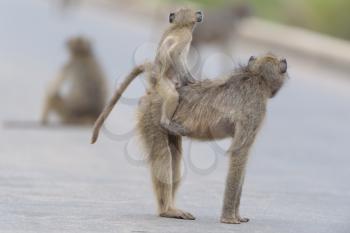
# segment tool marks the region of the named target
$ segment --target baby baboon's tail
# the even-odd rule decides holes
[[[97,141],[99,134],[100,129],[102,126],[104,122],[112,110],[115,105],[118,101],[123,93],[131,82],[139,75],[145,71],[151,64],[152,63],[145,63],[143,64],[135,67],[131,72],[121,84],[114,94],[112,98],[105,108],[96,121],[94,125],[92,138],[91,140],[91,144],[93,144]]]

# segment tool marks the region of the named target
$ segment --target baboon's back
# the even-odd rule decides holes
[[[71,76],[71,81],[68,85],[67,89],[67,93],[64,98],[66,102],[67,108],[78,115],[83,114],[95,113],[98,114],[102,111],[106,98],[106,88],[105,83],[104,76],[99,67],[97,63],[92,59],[88,59],[82,60],[75,61],[68,65],[66,72],[66,75]]]

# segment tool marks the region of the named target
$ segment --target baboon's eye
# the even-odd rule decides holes
[[[175,18],[175,13],[170,13],[169,18],[169,22],[172,23],[174,22]]]
[[[281,74],[282,73],[286,73],[287,71],[287,67],[288,67],[286,59],[281,59],[280,62],[279,66]]]

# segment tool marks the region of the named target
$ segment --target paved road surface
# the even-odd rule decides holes
[[[347,74],[285,53],[289,63],[291,77],[287,85],[269,105],[268,117],[251,155],[243,196],[241,211],[243,215],[251,218],[251,223],[238,225],[225,225],[219,223],[226,170],[227,157],[216,148],[227,148],[227,140],[214,144],[185,141],[184,181],[178,196],[178,206],[191,212],[198,218],[194,222],[159,218],[155,216],[155,205],[147,167],[143,164],[134,135],[119,137],[103,134],[97,145],[89,145],[90,128],[37,129],[0,129],[0,233],[32,232],[36,233],[59,232],[70,233],[85,232],[151,232],[158,233],[197,232],[302,233],[350,233],[350,168],[349,136],[350,128],[350,85]],[[43,1],[2,0],[0,4],[0,62],[1,120],[37,120],[42,106],[43,89],[67,57],[61,45],[67,36],[80,32],[94,38],[97,51],[112,85],[114,78],[124,76],[132,65],[132,54],[137,46],[142,45],[135,55],[140,60],[153,45],[144,42],[150,41],[150,33],[146,29],[153,26],[148,22],[126,19],[123,15],[95,12],[90,9],[80,10],[75,14],[69,12],[64,16]],[[134,105],[119,105],[106,125],[110,132],[129,132],[133,127]],[[244,61],[250,55],[273,49],[241,42],[237,45],[235,62]],[[127,94],[130,98],[143,94],[142,83],[135,83]],[[218,58],[212,57],[207,62],[206,71],[209,76],[217,73],[215,62]]]

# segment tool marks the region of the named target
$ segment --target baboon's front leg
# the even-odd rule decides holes
[[[41,123],[43,124],[47,124],[49,119],[49,115],[51,111],[55,111],[56,106],[58,101],[58,96],[55,94],[49,93],[46,98],[45,101],[44,106],[41,117]]]
[[[250,219],[240,217],[239,208],[241,195],[245,172],[245,168],[247,163],[248,157],[248,153],[254,139],[255,134],[249,134],[249,131],[237,130],[237,133],[234,139],[234,143],[232,145],[230,149],[230,153],[229,170],[226,182],[226,186],[225,190],[224,201],[221,219],[221,223],[238,224],[244,222],[248,222]]]
[[[248,222],[249,220],[249,218],[241,217],[240,212],[240,208],[239,210],[241,196],[242,192],[242,188],[244,183],[245,171],[243,171],[244,176],[243,174],[241,182],[240,185],[240,187],[238,195],[238,202],[237,200],[235,208],[237,212],[236,216],[239,218],[240,222]]]
[[[66,105],[62,98],[57,94],[53,95],[53,94],[47,97],[45,105],[43,110],[41,122],[43,123],[41,124],[47,124],[50,112],[55,112],[61,118],[64,123],[70,123],[70,116],[69,111],[66,107]]]
[[[241,223],[241,219],[239,215],[239,207],[241,188],[242,184],[241,180],[243,179],[245,167],[247,159],[247,153],[239,153],[241,154],[230,155],[230,160],[228,176],[227,176],[223,207],[221,219],[221,222],[226,223],[237,224]]]
[[[150,157],[151,161],[150,162],[152,175],[152,179],[155,193],[157,198],[158,206],[159,216],[163,217],[183,219],[189,220],[193,220],[194,218],[191,214],[184,211],[178,209],[174,207],[173,202],[173,195],[180,181],[179,179],[174,186],[174,178],[176,181],[179,174],[179,167],[178,158],[172,157],[172,151],[174,151],[177,142],[173,145],[171,150],[167,139],[163,141],[161,137],[156,143],[154,143],[153,153]],[[176,163],[173,167],[173,159]],[[174,167],[175,174],[172,172]]]
[[[59,90],[62,84],[66,78],[67,76],[64,75],[65,70],[64,70],[61,75],[53,81],[48,89],[47,95],[45,101],[43,110],[41,118],[41,122],[42,124],[46,124],[48,123],[49,113],[52,111],[57,111],[59,107],[63,107],[62,101],[59,95]]]

